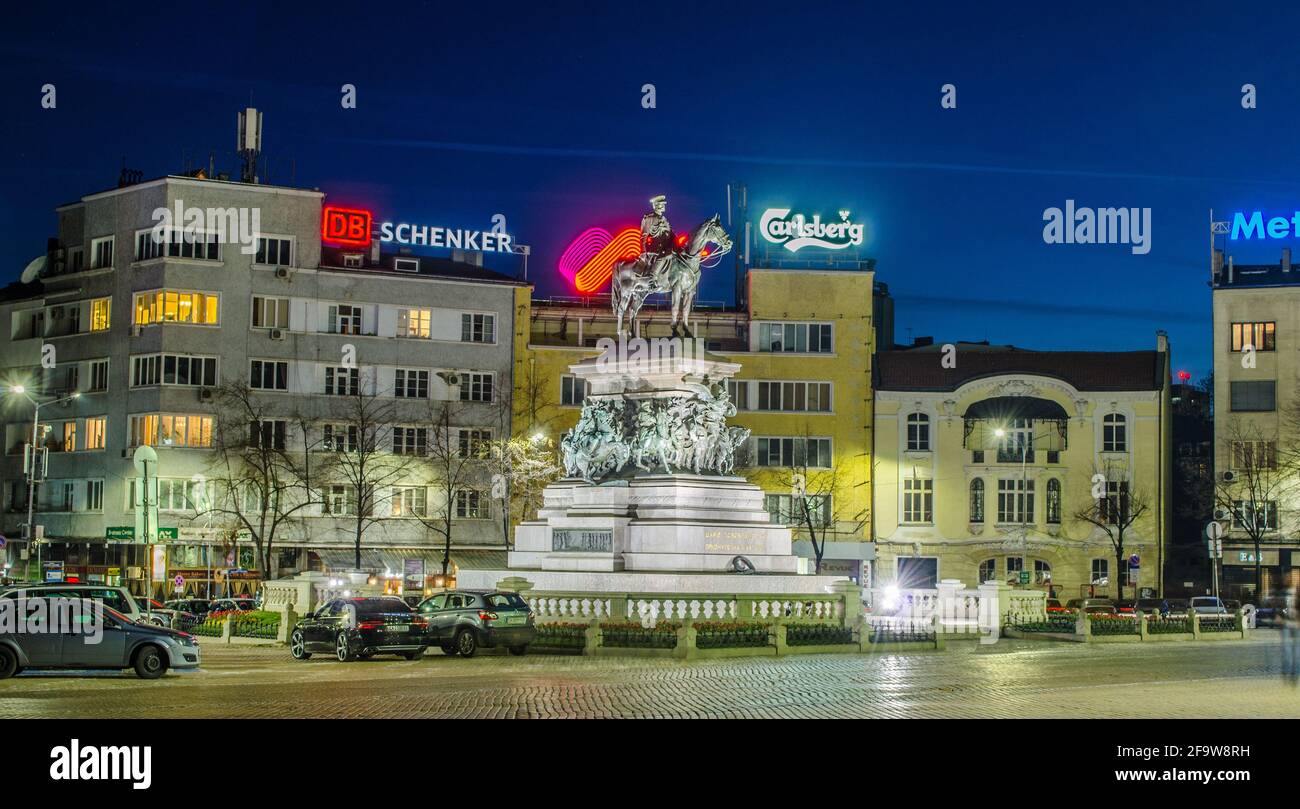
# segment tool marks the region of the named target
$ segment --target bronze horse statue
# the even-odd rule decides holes
[[[702,259],[707,256],[720,256],[732,250],[732,242],[721,225],[719,215],[715,214],[694,229],[681,250],[663,254],[645,253],[634,259],[615,261],[611,281],[612,306],[617,318],[617,333],[623,336],[625,318],[630,323],[635,320],[646,298],[653,293],[671,293],[671,320],[673,333],[677,334],[679,320],[687,335],[691,335],[689,318],[700,280]],[[709,244],[716,244],[718,249],[712,252],[707,249]]]

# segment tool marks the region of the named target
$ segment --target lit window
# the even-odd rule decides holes
[[[107,331],[110,327],[110,318],[111,298],[94,299],[91,303],[91,317],[90,330],[94,332]]]

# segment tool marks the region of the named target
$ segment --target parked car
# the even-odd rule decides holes
[[[1290,606],[1288,600],[1285,596],[1266,596],[1260,603],[1256,612],[1256,623],[1262,625],[1281,625],[1290,615]]]
[[[1140,598],[1134,604],[1134,610],[1138,613],[1145,614],[1149,617],[1161,617],[1165,615],[1169,612],[1169,604],[1166,599],[1154,598]]]
[[[178,599],[170,600],[165,603],[165,607],[169,609],[187,613],[201,618],[211,611],[212,607],[212,602],[207,599],[192,598],[190,599]]]
[[[1117,614],[1131,616],[1137,615],[1137,600],[1133,599],[1121,599],[1115,601],[1115,609]]]
[[[1202,596],[1198,597],[1193,597],[1190,601],[1190,609],[1198,614],[1227,614],[1228,610],[1223,603],[1218,597],[1210,596]]]
[[[161,616],[151,617],[125,588],[109,586],[55,583],[37,583],[14,586],[0,592],[0,598],[17,598],[21,592],[28,598],[36,597],[88,599],[102,602],[105,607],[111,608],[124,615],[133,622],[161,625],[166,621]]]
[[[401,599],[394,596],[335,598],[295,625],[290,637],[290,652],[295,659],[304,660],[316,653],[334,653],[340,662],[369,658],[377,654],[397,654],[411,661],[420,658],[427,648],[427,622]]]
[[[141,679],[156,679],[163,676],[169,668],[179,669],[196,668],[200,662],[199,648],[193,637],[181,632],[133,621],[126,615],[109,607],[104,607],[102,632],[96,642],[90,642],[93,635],[79,631],[47,632],[0,632],[0,680],[30,669],[133,669]],[[51,616],[58,607],[48,602],[59,596],[46,595],[28,597],[47,601],[46,614]]]
[[[478,648],[506,647],[514,655],[524,655],[536,634],[534,615],[526,601],[515,592],[467,590],[452,590],[432,596],[420,603],[418,611],[428,622],[428,640],[430,645],[438,645],[445,654],[472,657]]]
[[[245,598],[228,598],[211,601],[207,617],[221,617],[233,613],[249,612],[257,609],[256,603],[253,599]]]
[[[1116,604],[1112,599],[1091,597],[1085,598],[1073,599],[1067,602],[1067,609],[1080,610],[1090,614],[1117,614]]]

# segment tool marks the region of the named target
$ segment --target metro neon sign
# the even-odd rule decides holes
[[[613,235],[602,227],[591,227],[584,231],[570,243],[559,259],[558,268],[562,276],[580,293],[589,294],[597,291],[611,278],[615,262],[626,259],[634,259],[640,255],[642,247],[640,227],[626,228]]]
[[[1243,237],[1248,240],[1255,238],[1262,239],[1269,238],[1273,239],[1300,238],[1300,209],[1289,218],[1280,216],[1268,219],[1266,225],[1261,211],[1256,210],[1250,213],[1249,218],[1242,212],[1234,212],[1230,238],[1236,240]]]

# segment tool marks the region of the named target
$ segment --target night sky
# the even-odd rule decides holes
[[[878,274],[897,298],[897,340],[923,335],[1060,349],[1152,349],[1158,327],[1169,331],[1176,365],[1200,376],[1209,370],[1208,209],[1290,215],[1300,206],[1294,110],[1300,109],[1299,13],[1275,4],[1252,11],[1221,4],[1005,5],[1002,12],[918,4],[505,3],[403,4],[317,2],[292,9],[280,3],[89,7],[57,13],[36,3],[8,10],[0,42],[4,159],[0,164],[1,278],[13,280],[55,231],[54,205],[115,185],[123,160],[148,178],[205,164],[213,150],[219,170],[234,170],[235,112],[251,100],[264,114],[270,182],[320,187],[334,203],[367,206],[384,218],[486,229],[494,213],[504,213],[517,240],[534,248],[528,271],[542,294],[567,292],[554,264],[569,240],[586,227],[636,224],[651,194],[669,195],[669,217],[680,232],[724,207],[726,182],[749,185],[751,214],[776,203],[829,213],[843,207],[870,224]],[[1069,199],[1081,206],[1152,207],[1152,250],[1136,256],[1124,245],[1048,245],[1042,240],[1043,210]],[[1285,240],[1233,245],[1238,262],[1276,261]],[[730,297],[730,271],[705,276],[704,300]],[[940,109],[940,85],[956,84],[958,109]],[[340,85],[357,85],[358,109],[340,108]],[[1241,109],[1241,85],[1258,87],[1258,109]],[[40,86],[57,86],[57,109],[40,108]],[[641,108],[641,85],[656,84],[657,109]]]

